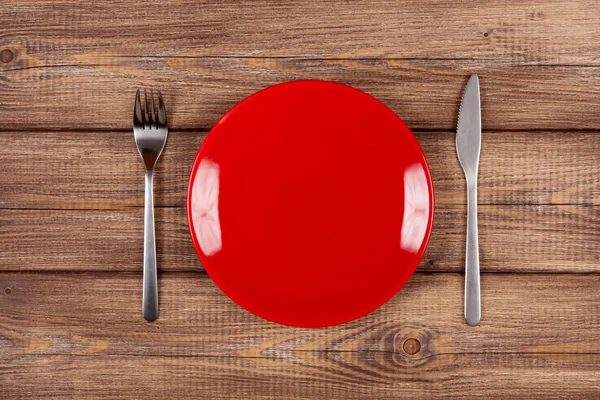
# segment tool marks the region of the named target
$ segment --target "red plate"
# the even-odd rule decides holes
[[[303,327],[322,327],[347,322],[373,311],[393,296],[413,274],[426,248],[433,220],[433,189],[429,169],[420,146],[405,124],[385,105],[363,92],[341,84],[319,81],[297,81],[273,86],[248,97],[233,108],[215,125],[202,145],[192,168],[187,201],[188,219],[195,248],[205,268],[216,283],[230,298],[249,311],[263,318],[282,324]]]

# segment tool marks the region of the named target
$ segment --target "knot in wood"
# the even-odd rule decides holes
[[[409,338],[405,340],[403,344],[403,348],[404,352],[410,355],[414,355],[418,353],[419,352],[421,348],[421,344],[417,339],[413,338]]]
[[[14,53],[9,49],[5,49],[1,51],[0,52],[0,61],[4,63],[8,63],[12,61],[14,58]]]

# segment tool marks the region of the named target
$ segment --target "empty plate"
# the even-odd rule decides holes
[[[433,212],[433,190],[430,173],[422,150],[407,126],[385,104],[358,90],[341,84],[321,81],[295,81],[274,86],[251,95],[225,114],[209,133],[198,153],[192,169],[187,200],[188,218],[193,242],[204,267],[216,284],[236,303],[260,317],[282,324],[303,327],[329,326],[353,320],[375,310],[393,296],[413,274],[425,250],[432,226]]]

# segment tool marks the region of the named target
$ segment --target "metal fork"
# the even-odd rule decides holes
[[[142,308],[144,317],[147,321],[155,321],[158,315],[158,300],[156,254],[153,199],[153,179],[154,167],[164,148],[168,133],[166,110],[160,91],[158,89],[158,107],[155,114],[155,106],[153,89],[148,98],[146,90],[144,90],[144,103],[140,102],[140,90],[138,89],[136,95],[134,108],[133,125],[134,136],[136,145],[145,167],[145,203],[143,281],[143,304]]]

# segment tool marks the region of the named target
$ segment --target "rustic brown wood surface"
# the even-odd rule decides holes
[[[322,2],[236,1],[191,0],[72,2],[65,0],[3,0],[0,15],[0,398],[136,399],[140,398],[239,399],[377,399],[454,397],[595,399],[600,397],[600,129],[600,3],[586,0],[472,1],[428,0],[418,2],[371,0]],[[196,152],[211,126],[235,103],[259,89],[293,79],[327,79],[350,84],[377,97],[405,120],[425,150],[435,183],[436,211],[431,243],[417,273],[402,290],[380,309],[352,323],[324,329],[295,329],[266,322],[241,309],[218,290],[197,259],[188,234],[185,205],[188,174]],[[141,279],[143,216],[143,170],[130,133],[133,95],[136,87],[160,87],[166,99],[172,131],[154,181],[161,318],[149,325],[141,317]],[[480,74],[484,131],[479,186],[479,209],[483,320],[479,327],[469,328],[462,320],[466,207],[465,182],[455,154],[454,131],[462,89],[471,73]]]
[[[131,99],[137,86],[148,85],[160,86],[170,107],[169,126],[175,129],[208,129],[230,108],[246,96],[271,85],[295,79],[326,79],[348,84],[375,96],[401,116],[411,129],[452,129],[456,126],[457,108],[469,75],[475,71],[486,84],[482,86],[482,111],[486,116],[483,122],[484,129],[593,129],[600,124],[597,99],[600,95],[600,66],[499,66],[495,60],[327,59],[212,57],[206,58],[130,57],[104,57],[99,60],[77,60],[65,66],[50,67],[38,66],[0,69],[4,78],[0,83],[3,93],[3,124],[10,129],[112,129],[125,130],[131,127]]]
[[[1,360],[11,360],[0,367],[5,378],[6,398],[69,394],[115,396],[122,398],[140,397],[147,386],[157,398],[171,392],[182,398],[209,394],[215,398],[239,398],[243,393],[252,398],[296,397],[345,398],[394,398],[422,393],[421,397],[478,395],[483,387],[488,395],[505,398],[510,386],[511,396],[529,397],[533,386],[540,397],[566,393],[580,397],[600,389],[597,378],[600,346],[599,277],[586,275],[535,274],[525,277],[518,274],[483,274],[485,316],[480,327],[473,329],[464,324],[462,316],[462,277],[458,274],[417,274],[406,287],[380,310],[340,328],[298,329],[270,324],[246,312],[224,296],[204,273],[164,273],[160,279],[161,318],[150,326],[138,315],[141,298],[139,274],[104,274],[2,274],[0,286],[9,289],[3,300]]]

